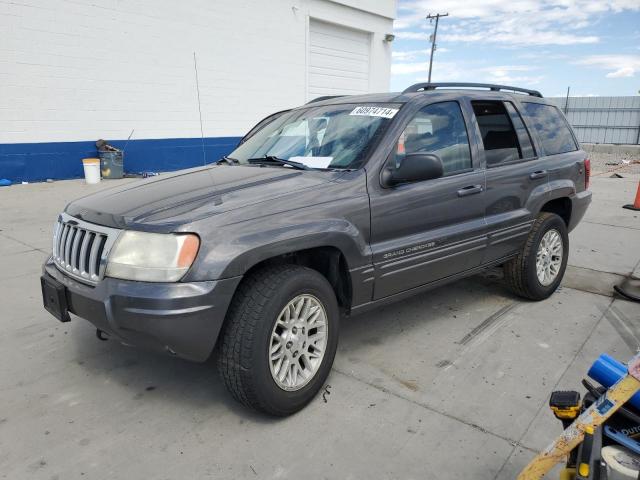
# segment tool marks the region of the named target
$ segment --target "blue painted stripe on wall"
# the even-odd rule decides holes
[[[7,178],[14,182],[29,181],[43,181],[47,179],[66,179],[83,177],[82,158],[97,157],[97,151],[94,140],[77,142],[28,143],[8,144],[0,144],[0,178]],[[178,170],[203,165],[202,138],[177,138],[175,139],[151,139],[131,140],[127,145],[124,158],[125,173],[151,171],[157,172]],[[205,137],[205,163],[211,163],[234,149],[241,137]],[[121,149],[125,146],[126,140],[108,140],[110,144]]]

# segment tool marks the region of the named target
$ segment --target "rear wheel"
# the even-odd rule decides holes
[[[505,280],[512,291],[520,296],[534,300],[541,300],[549,297],[558,287],[563,277],[568,259],[569,243],[566,225],[563,219],[554,213],[542,212],[537,217],[521,252],[514,258],[504,265]]]
[[[329,374],[337,347],[339,323],[339,310],[333,289],[326,279],[317,271],[304,267],[292,265],[281,265],[256,271],[243,281],[235,295],[221,334],[221,341],[218,351],[218,364],[221,375],[227,387],[235,398],[247,406],[269,414],[282,416],[291,414],[301,409],[316,395]]]

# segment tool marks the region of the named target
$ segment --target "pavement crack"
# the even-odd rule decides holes
[[[30,251],[39,251],[46,254],[50,253],[50,252],[34,246],[27,243],[19,239],[13,237],[4,233],[0,233],[0,236],[2,236],[6,238],[16,242],[24,246],[29,247],[30,250],[23,252],[17,252],[20,253],[26,253]]]
[[[337,373],[373,388],[382,392],[413,404],[429,411],[465,425],[476,430],[504,441],[515,447],[519,447],[534,453],[538,452],[532,448],[522,444],[518,441],[491,431],[481,426],[469,421],[433,407],[427,404],[402,395],[385,387],[360,378],[354,375],[340,370],[335,367],[331,370]]]
[[[567,264],[568,267],[576,268],[577,269],[588,270],[593,272],[602,273],[620,276],[620,277],[624,277],[625,275],[618,272],[607,271],[595,269],[593,268],[576,265],[571,264]]]
[[[572,359],[567,364],[558,379],[553,386],[551,390],[552,391],[556,390],[560,382],[569,369],[574,363],[586,344],[592,336],[598,326],[602,321],[605,316],[604,312],[594,324],[589,333],[578,349],[576,351]],[[529,431],[534,422],[538,416],[541,410],[547,406],[547,399],[545,398],[533,416],[520,438],[516,443],[516,444],[494,477],[494,480],[496,480],[504,469],[515,452],[517,447]],[[613,304],[614,299],[610,299],[607,309]],[[536,455],[539,452],[535,451]]]
[[[613,290],[611,294],[606,294],[601,292],[597,292],[581,288],[577,288],[574,286],[570,287],[570,286],[561,285],[562,290],[563,289],[572,290],[584,293],[596,295],[607,298],[612,298],[614,294],[613,295]]]
[[[609,322],[619,335],[631,352],[638,352],[640,345],[640,329],[621,311],[612,304],[608,308],[603,310],[603,315]]]
[[[619,228],[635,230],[640,230],[640,227],[627,226],[611,224],[599,222],[589,221],[583,220],[583,223],[598,225],[611,227],[615,228]]]

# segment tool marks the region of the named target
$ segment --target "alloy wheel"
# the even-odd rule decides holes
[[[270,369],[273,378],[279,388],[288,391],[296,391],[307,385],[317,372],[322,362],[326,348],[328,329],[327,316],[324,306],[315,296],[308,294],[302,294],[289,301],[279,314],[272,331],[268,352]]]
[[[554,282],[560,271],[563,259],[563,241],[559,232],[554,229],[550,229],[545,233],[540,242],[536,254],[536,271],[538,280],[542,286],[548,286]]]

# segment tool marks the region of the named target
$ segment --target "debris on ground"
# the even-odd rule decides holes
[[[607,173],[611,172],[630,173],[640,173],[640,156],[635,153],[607,153],[590,151],[586,153],[591,161],[592,172],[603,172]]]
[[[322,396],[324,403],[328,403],[328,401],[326,397],[331,393],[330,391],[331,385],[327,384],[324,389]]]
[[[157,176],[160,174],[156,172],[146,171],[148,172],[131,172],[124,174],[125,179],[126,178],[145,178]]]

